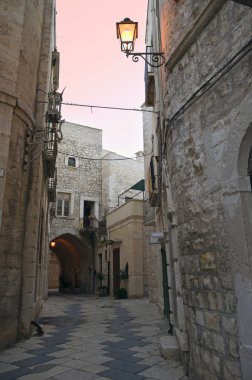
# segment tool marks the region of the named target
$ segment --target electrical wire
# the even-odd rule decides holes
[[[122,111],[128,111],[141,112],[145,112],[157,114],[159,113],[158,111],[143,109],[130,108],[118,107],[107,106],[89,105],[76,103],[66,102],[62,102],[61,105],[71,106],[78,107],[83,107],[90,108],[92,112],[92,110],[93,108],[102,109],[117,110]],[[45,101],[37,101],[37,103],[47,104],[49,102]]]
[[[36,156],[32,157],[32,159],[28,160],[25,161],[25,165],[28,165],[32,163],[38,159],[39,159],[41,155],[44,150],[43,147]]]
[[[226,74],[239,62],[252,50],[252,39],[250,39],[230,60],[215,73],[196,91],[191,96],[181,108],[169,119],[167,119],[167,123],[168,127],[170,126],[186,111],[200,98],[210,89]]]
[[[127,157],[115,159],[97,158],[84,157],[82,156],[76,155],[76,158],[85,159],[83,160],[98,161],[121,161],[133,159],[137,162],[136,157]],[[58,151],[58,153],[65,154],[65,155],[69,155],[69,153],[68,152]],[[148,154],[141,155],[140,157],[144,157],[152,155],[152,153],[148,153]],[[75,157],[74,155],[73,157]]]
[[[92,108],[104,109],[117,110],[127,111],[144,112],[155,113],[159,113],[159,112],[151,110],[140,109],[130,108],[117,107],[103,106],[89,105],[73,103],[63,102],[60,104],[64,105],[73,106],[82,107],[86,107],[91,109],[92,111]]]

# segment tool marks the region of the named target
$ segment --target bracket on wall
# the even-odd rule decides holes
[[[235,2],[239,3],[243,5],[245,5],[249,7],[252,7],[252,0],[232,0]]]
[[[165,64],[165,60],[164,53],[160,52],[146,53],[145,52],[141,53],[131,53],[129,52],[125,54],[128,58],[128,56],[132,56],[132,61],[134,62],[138,62],[140,57],[150,66],[154,68],[158,68]]]

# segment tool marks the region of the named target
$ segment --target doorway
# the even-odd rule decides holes
[[[83,218],[83,225],[85,228],[89,228],[91,226],[91,222],[89,217],[92,215],[94,215],[94,208],[95,202],[91,201],[84,200]]]
[[[164,314],[168,319],[169,317],[169,296],[168,285],[167,266],[167,261],[166,252],[164,248],[161,248],[162,266],[162,272],[163,276],[162,277],[163,281],[162,282],[163,288],[164,306]]]
[[[113,250],[113,291],[114,291],[119,288],[120,288],[120,248],[116,248],[114,249]]]

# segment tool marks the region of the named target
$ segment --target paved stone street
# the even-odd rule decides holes
[[[167,323],[159,314],[156,306],[143,299],[139,300],[115,300],[110,297],[101,298],[78,295],[52,295],[45,304],[39,322],[44,331],[44,336],[37,336],[35,328],[34,335],[28,340],[19,342],[14,346],[0,353],[0,380],[18,379],[29,380],[35,379],[76,380],[103,380],[107,379],[126,380],[154,379],[159,380],[186,380],[180,361],[164,360],[159,354],[159,336],[167,334]]]

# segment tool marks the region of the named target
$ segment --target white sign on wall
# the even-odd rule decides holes
[[[150,236],[149,243],[152,244],[161,244],[163,241],[164,240],[164,236],[163,232],[154,232],[156,233],[151,233]]]
[[[5,173],[5,169],[1,168],[0,169],[0,178],[3,178]]]

